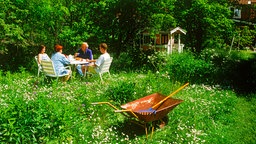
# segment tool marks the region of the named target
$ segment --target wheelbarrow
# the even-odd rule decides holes
[[[183,100],[171,98],[171,96],[172,96],[188,85],[190,83],[186,83],[186,84],[182,86],[168,96],[163,95],[159,93],[155,93],[141,98],[131,102],[121,105],[122,110],[120,110],[110,103],[108,102],[98,102],[92,103],[93,105],[102,104],[106,104],[110,106],[115,109],[115,113],[116,112],[122,113],[125,116],[136,119],[135,123],[140,125],[144,127],[145,128],[146,136],[147,138],[147,126],[146,124],[150,122],[154,122],[159,120],[163,122],[162,119],[172,110],[182,102],[183,102]],[[154,129],[154,124],[152,127],[152,132],[151,137],[152,137]]]

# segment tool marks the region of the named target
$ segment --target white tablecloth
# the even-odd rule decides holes
[[[75,64],[73,65],[82,64],[87,64],[90,63],[85,60],[80,61],[82,60],[73,60],[75,61],[70,61],[70,64]]]

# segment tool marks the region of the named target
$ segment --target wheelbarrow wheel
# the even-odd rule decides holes
[[[168,124],[169,118],[168,120],[168,116],[164,116],[163,118],[157,121],[157,125],[159,128],[163,128],[164,126]]]

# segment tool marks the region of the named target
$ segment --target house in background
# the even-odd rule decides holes
[[[254,26],[256,26],[256,0],[229,0],[233,2],[234,2],[234,6],[230,8],[233,13],[233,21],[235,21],[237,26],[242,29],[245,27],[243,26],[248,26],[250,30],[251,29],[254,29]],[[256,51],[256,36],[252,42],[251,46],[247,46],[249,47],[255,51]],[[233,39],[235,38],[234,36]]]
[[[145,51],[148,50],[152,49],[158,51],[165,51],[169,54],[170,54],[174,51],[178,51],[179,53],[183,52],[183,50],[184,44],[181,43],[181,39],[180,34],[186,34],[186,31],[180,28],[181,27],[177,27],[172,29],[171,29],[168,31],[161,31],[153,36],[147,31],[142,32],[141,37],[140,48]]]
[[[237,4],[229,9],[234,12],[233,13],[233,19],[234,21],[242,24],[251,25],[256,25],[255,18],[256,20],[256,12],[254,8],[254,7],[256,4],[256,0],[239,0]]]
[[[143,31],[141,35],[141,39],[140,48],[145,51],[148,50],[153,49],[159,51],[165,51],[165,50],[167,46],[169,38],[170,40],[170,35],[168,31],[161,31],[158,33],[154,35],[151,35],[150,32],[146,31]]]

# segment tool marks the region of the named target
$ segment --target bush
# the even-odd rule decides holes
[[[119,57],[120,58],[118,58],[114,56],[114,57],[113,61],[111,65],[111,70],[112,70],[116,72],[126,71],[130,71],[131,68],[132,70],[132,59],[129,55],[128,53],[121,53]]]
[[[212,78],[212,67],[211,63],[205,61],[197,58],[195,56],[188,52],[184,52],[186,53],[179,54],[175,53],[169,56],[167,62],[166,66],[166,70],[169,73],[171,80],[176,81],[180,81],[178,82],[184,83],[189,81],[190,82],[196,83],[201,82],[211,82]]]
[[[207,63],[211,63],[212,64],[214,68],[211,73],[212,79],[213,82],[219,84],[226,86],[232,87],[233,88],[240,92],[251,92],[256,91],[252,88],[256,86],[255,78],[256,72],[255,65],[255,61],[256,57],[254,53],[249,51],[233,51],[229,52],[229,50],[224,48],[225,49],[206,49],[200,54],[201,58],[205,60]]]
[[[145,72],[149,70],[154,71],[160,71],[163,66],[165,66],[166,62],[166,52],[161,52],[153,50],[151,50],[143,51],[137,48],[129,47],[130,48],[126,51],[128,52],[122,52],[119,57],[115,57],[113,60],[112,67],[111,69],[116,72],[127,71],[125,72],[134,71],[141,71]]]
[[[151,70],[158,71],[162,71],[162,69],[166,66],[167,60],[167,56],[168,56],[166,52],[158,51],[156,51],[147,57],[148,59],[149,64],[153,66],[150,66],[154,68]]]
[[[124,82],[117,83],[117,85],[112,85],[110,86],[105,94],[105,96],[117,103],[122,104],[126,103],[130,101],[134,100],[135,88],[135,83],[131,82],[126,82],[122,81]]]

